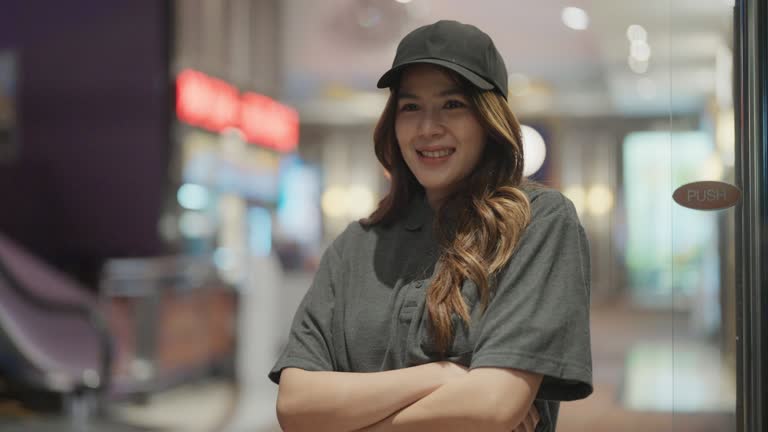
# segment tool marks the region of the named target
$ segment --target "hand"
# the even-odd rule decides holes
[[[540,420],[539,414],[537,410],[532,404],[524,420],[514,428],[512,432],[535,432],[536,427]]]
[[[459,364],[448,361],[440,361],[435,363],[439,367],[441,372],[442,378],[444,384],[454,379],[462,377],[469,373],[469,369]]]

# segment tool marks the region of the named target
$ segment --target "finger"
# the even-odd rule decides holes
[[[533,432],[536,428],[540,420],[540,418],[538,410],[534,407],[532,407],[531,418],[531,432]]]
[[[531,416],[533,420],[534,425],[538,423],[540,420],[540,416],[538,410],[534,407],[536,406],[532,406],[531,411]]]
[[[513,432],[533,432],[533,430],[531,426],[532,420],[529,412],[524,419],[516,426]]]
[[[530,432],[529,427],[528,429],[527,422],[529,421],[529,417],[527,414],[526,417],[514,428],[512,432]]]
[[[532,416],[528,419],[527,426],[529,432],[534,432],[536,428],[537,423],[536,419]]]
[[[532,405],[522,422],[515,427],[512,432],[534,432],[539,420],[538,410]]]

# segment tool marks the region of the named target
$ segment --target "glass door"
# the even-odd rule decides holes
[[[646,28],[641,21],[627,27],[628,65],[634,76],[625,82],[650,104],[666,105],[668,118],[647,129],[626,134],[620,150],[623,181],[619,190],[625,214],[626,245],[623,254],[630,308],[651,319],[638,318],[637,323],[647,329],[627,349],[619,398],[628,413],[642,413],[645,422],[655,418],[664,431],[736,431],[737,381],[736,312],[736,209],[727,202],[716,205],[709,200],[722,199],[718,192],[735,183],[735,141],[733,85],[733,5],[723,0],[702,1],[670,0],[656,4],[668,22],[654,28]]]
[[[668,170],[666,197],[670,236],[668,245],[669,255],[664,257],[669,297],[665,300],[673,312],[670,324],[669,344],[663,352],[668,363],[669,385],[656,400],[666,400],[672,414],[671,430],[691,430],[736,431],[738,398],[736,328],[737,269],[736,254],[736,217],[739,192],[736,187],[734,90],[735,80],[733,69],[734,47],[734,3],[721,0],[701,3],[682,0],[669,0],[670,36],[668,40],[670,121],[665,165]],[[692,8],[710,8],[712,13],[704,20],[691,19]],[[695,89],[706,89],[703,97],[693,98]]]
[[[624,12],[610,21],[603,16],[612,4],[597,0],[590,6],[603,51],[615,52],[622,43],[626,61],[624,73],[613,71],[612,90],[623,117],[608,122],[593,118],[595,129],[588,135],[594,144],[579,143],[580,135],[569,134],[568,146],[562,144],[559,186],[578,207],[592,247],[594,396],[586,400],[563,405],[558,430],[658,430],[682,432],[764,431],[768,427],[762,417],[766,411],[766,317],[768,310],[765,258],[766,186],[766,64],[768,35],[765,0],[665,0],[623,4]],[[593,131],[621,131],[617,146]],[[609,212],[598,212],[598,204],[608,201]],[[607,185],[603,194],[597,193],[595,183]],[[602,161],[614,161],[614,169]],[[595,415],[581,416],[592,409]]]
[[[645,159],[647,171],[655,172],[652,195],[667,197],[644,209],[652,208],[659,224],[645,231],[655,240],[657,270],[652,275],[631,271],[636,300],[668,310],[669,339],[635,349],[633,364],[652,365],[658,370],[649,373],[662,385],[644,385],[644,394],[653,393],[648,409],[664,406],[672,413],[670,430],[765,431],[765,332],[765,269],[761,255],[761,233],[765,228],[765,162],[766,10],[765,1],[707,1],[669,0],[669,18],[668,59],[669,132],[647,132],[641,146],[638,137],[627,137],[624,157],[634,166]],[[696,8],[698,18],[702,8],[712,8],[708,18],[693,19],[692,8]],[[640,155],[654,154],[653,165]],[[632,202],[632,190],[627,191],[628,202]],[[653,286],[656,290],[642,291],[646,286]]]

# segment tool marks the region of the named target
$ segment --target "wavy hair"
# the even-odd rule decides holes
[[[495,277],[512,256],[521,234],[530,221],[530,203],[520,187],[526,185],[537,187],[541,185],[523,177],[523,149],[520,125],[504,98],[496,92],[479,90],[457,74],[446,70],[467,95],[472,109],[486,132],[487,140],[483,155],[477,165],[458,189],[448,196],[436,212],[433,228],[439,246],[438,271],[427,290],[427,306],[433,339],[439,352],[445,356],[454,339],[453,316],[458,315],[467,326],[470,320],[469,308],[462,295],[461,288],[465,280],[470,280],[476,284],[484,313],[488,305]],[[390,176],[390,190],[372,214],[361,222],[364,226],[389,225],[401,217],[411,198],[425,191],[404,161],[395,134],[395,122],[399,90],[394,87],[374,131],[375,154]]]

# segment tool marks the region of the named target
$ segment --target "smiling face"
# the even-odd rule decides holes
[[[418,64],[408,68],[403,73],[398,91],[397,113],[395,119],[395,134],[403,157],[410,170],[425,189],[429,203],[435,208],[462,180],[470,174],[482,156],[486,140],[486,134],[467,97],[453,78],[442,67],[426,64]]]

